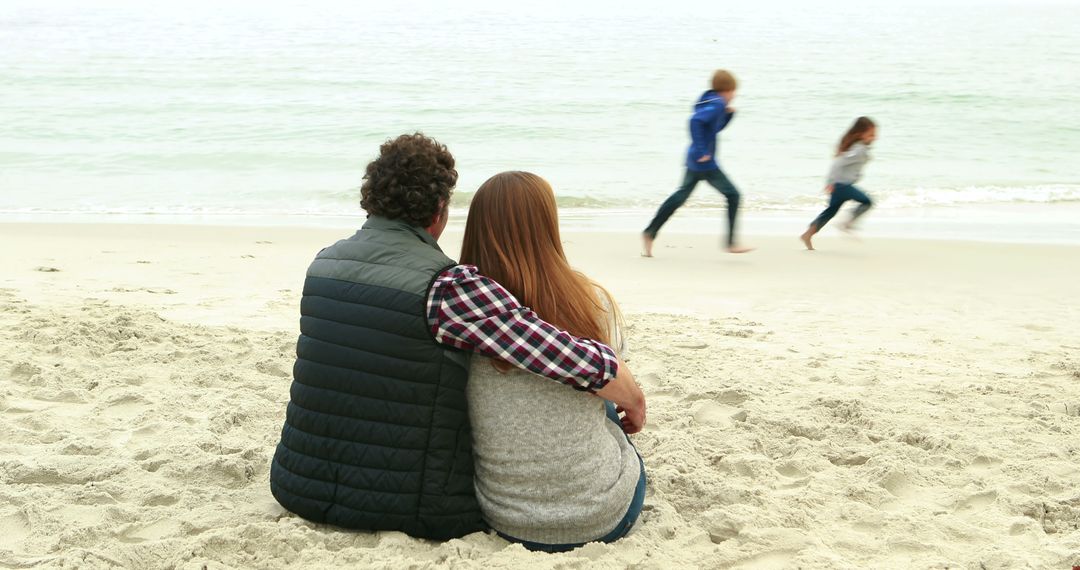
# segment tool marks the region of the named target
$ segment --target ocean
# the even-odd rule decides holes
[[[792,219],[803,225],[824,205],[823,180],[838,139],[857,115],[870,115],[881,127],[861,186],[877,200],[883,220],[902,212],[962,221],[959,211],[983,211],[1010,221],[1010,211],[1076,211],[1080,196],[1080,3],[1024,2],[684,2],[640,7],[617,2],[548,2],[542,6],[489,2],[96,2],[5,0],[0,9],[0,217],[75,216],[84,219],[228,217],[318,224],[321,218],[358,218],[360,177],[381,142],[400,133],[422,131],[447,144],[459,162],[458,207],[490,174],[509,169],[530,170],[550,180],[568,219],[607,218],[599,226],[639,229],[682,178],[689,111],[716,67],[730,69],[739,80],[735,119],[720,138],[721,166],[743,193],[748,219]],[[703,183],[687,206],[688,219],[716,217],[723,201]],[[1051,234],[1080,239],[1073,216],[1059,216]]]

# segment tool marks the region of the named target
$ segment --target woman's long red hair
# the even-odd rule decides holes
[[[481,185],[471,199],[461,254],[461,263],[477,266],[480,273],[500,283],[524,305],[531,308],[544,320],[578,337],[589,338],[610,344],[605,308],[598,295],[597,286],[582,274],[572,269],[566,259],[560,237],[557,208],[552,188],[544,179],[532,173],[512,171],[495,175]]]

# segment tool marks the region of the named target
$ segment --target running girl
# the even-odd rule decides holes
[[[859,180],[864,166],[870,160],[869,147],[876,138],[876,124],[866,116],[858,118],[841,140],[827,180],[826,192],[830,194],[830,201],[828,206],[810,225],[800,237],[808,250],[813,250],[812,237],[824,227],[839,211],[845,201],[854,200],[860,204],[853,212],[851,218],[842,224],[842,230],[849,231],[854,229],[854,222],[872,207],[872,201],[865,193],[853,184]]]

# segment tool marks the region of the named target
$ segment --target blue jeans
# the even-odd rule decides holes
[[[735,223],[740,201],[740,195],[738,191],[721,170],[698,171],[687,170],[683,181],[678,190],[663,202],[655,216],[643,233],[654,239],[661,228],[675,211],[686,202],[698,183],[704,180],[726,197],[728,205],[727,214],[728,227],[727,244],[730,248],[734,243]]]
[[[863,192],[851,184],[834,183],[829,205],[811,224],[816,231],[820,231],[839,211],[846,200],[853,200],[861,204],[852,213],[851,223],[867,212],[872,206],[872,200]]]
[[[643,462],[639,453],[640,474],[636,489],[627,512],[623,518],[612,531],[596,541],[608,543],[613,542],[625,536],[630,531],[637,520],[642,510],[646,489],[646,476]],[[528,550],[555,553],[569,551],[585,545],[585,543],[551,545],[520,540],[498,532],[499,536],[509,541],[520,543]],[[614,404],[605,401],[607,417],[621,426],[621,421],[616,413]]]

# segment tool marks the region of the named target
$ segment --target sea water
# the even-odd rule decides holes
[[[691,108],[716,68],[730,69],[739,80],[735,119],[721,135],[719,163],[744,195],[744,228],[801,229],[825,204],[822,187],[838,139],[858,115],[870,115],[881,127],[861,186],[878,202],[880,220],[904,213],[960,223],[982,211],[1001,222],[1042,223],[1040,237],[1080,238],[1074,216],[1080,195],[1080,2],[894,2],[837,0],[825,2],[549,2],[533,4],[482,2],[93,2],[4,0],[0,8],[0,215],[30,217],[46,214],[104,220],[125,216],[226,216],[317,224],[326,217],[358,218],[363,169],[384,140],[419,130],[446,143],[459,162],[458,207],[487,176],[510,168],[537,172],[554,184],[565,219],[593,227],[638,230],[682,178]],[[673,229],[716,231],[723,200],[704,183],[673,221]]]

